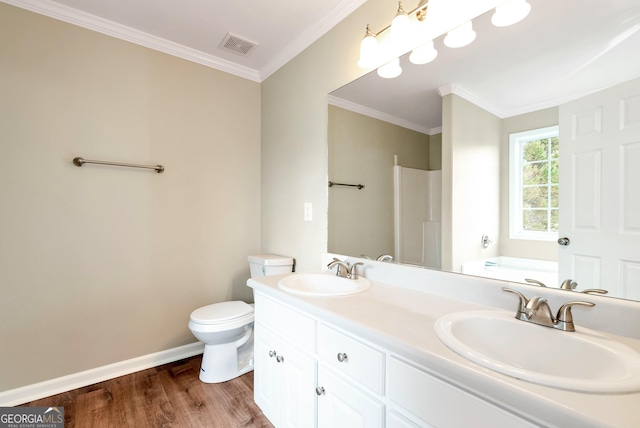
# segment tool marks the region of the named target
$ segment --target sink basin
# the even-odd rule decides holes
[[[607,393],[626,393],[640,391],[640,353],[621,343],[593,330],[577,327],[575,332],[566,332],[517,320],[512,313],[497,311],[470,311],[450,314],[437,320],[435,330],[441,341],[455,352],[473,362],[490,369],[522,380],[553,387],[584,392]]]
[[[336,296],[343,296],[358,293],[367,290],[371,284],[366,278],[350,279],[339,277],[332,271],[327,273],[302,273],[290,275],[278,281],[278,287],[285,291],[294,294],[319,297]]]

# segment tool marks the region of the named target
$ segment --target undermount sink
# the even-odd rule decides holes
[[[367,290],[371,284],[366,278],[350,279],[338,276],[332,271],[327,273],[300,273],[287,276],[279,280],[278,287],[285,291],[294,294],[319,297],[338,296],[348,295],[358,293]]]
[[[436,321],[435,330],[441,341],[455,352],[473,362],[490,369],[522,380],[553,387],[584,392],[607,393],[627,393],[640,391],[640,353],[623,344],[592,330],[578,327],[575,332],[565,332],[515,319],[514,314],[498,311],[459,312],[444,316]]]

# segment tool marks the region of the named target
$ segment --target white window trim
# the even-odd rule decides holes
[[[559,126],[548,127],[515,133],[509,135],[509,235],[510,239],[534,240],[543,241],[554,241],[558,239],[558,232],[532,232],[522,231],[519,218],[522,211],[522,188],[519,184],[521,181],[521,174],[519,146],[522,140],[527,140],[548,138],[552,136],[558,136]]]

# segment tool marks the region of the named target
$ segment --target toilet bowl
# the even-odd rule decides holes
[[[208,305],[194,310],[191,314],[188,326],[195,337],[205,345],[199,377],[202,382],[209,383],[218,383],[230,380],[253,370],[253,330],[254,314],[253,305],[240,301],[228,301]],[[266,255],[249,256],[248,260],[250,265],[252,277],[266,276],[291,272],[293,267],[293,259],[285,257],[266,254]]]
[[[254,312],[252,306],[241,301],[229,301],[208,305],[195,310],[191,314],[189,324],[190,330],[197,339],[205,344],[205,348],[199,376],[200,380],[206,383],[217,383],[227,381],[253,370],[253,330]]]

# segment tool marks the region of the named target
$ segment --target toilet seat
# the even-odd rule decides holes
[[[199,308],[193,311],[190,316],[190,322],[202,325],[213,325],[228,324],[241,325],[252,322],[254,317],[254,311],[252,306],[242,301],[229,301],[209,305]]]

